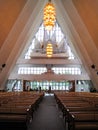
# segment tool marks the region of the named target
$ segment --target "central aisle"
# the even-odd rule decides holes
[[[62,116],[62,112],[58,109],[54,96],[50,94],[51,95],[48,95],[44,96],[42,102],[40,104],[38,109],[36,109],[38,110],[34,112],[34,117],[29,129],[27,130],[65,130],[65,126],[64,121]]]

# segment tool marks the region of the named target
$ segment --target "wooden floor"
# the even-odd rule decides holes
[[[65,126],[63,118],[62,113],[59,109],[56,103],[54,96],[50,94],[51,95],[45,95],[42,102],[40,104],[38,109],[36,109],[38,110],[34,112],[34,117],[32,122],[31,123],[29,128],[27,129],[30,130],[65,130]]]

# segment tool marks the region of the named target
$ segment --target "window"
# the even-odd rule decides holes
[[[46,68],[42,67],[19,67],[18,72],[18,74],[41,74],[45,72],[46,72]]]
[[[55,74],[67,74],[76,75],[80,75],[81,73],[81,69],[78,67],[67,67],[63,68],[65,67],[60,68],[62,67],[56,68],[58,67],[53,67],[52,70],[53,70]]]
[[[47,31],[45,31],[43,24],[42,22],[41,27],[40,25],[39,29],[35,35],[32,39],[32,42],[31,40],[30,45],[26,53],[25,54],[25,59],[31,59],[31,57],[30,57],[32,52],[35,51],[33,52],[38,51],[42,51],[41,44],[42,46],[42,43],[47,41],[51,39],[51,42],[53,42],[53,44],[56,43],[57,47],[54,52],[54,53],[58,53],[59,51],[59,53],[64,52],[64,54],[67,50],[68,55],[68,59],[73,59],[75,58],[70,47],[66,37],[64,35],[62,31],[57,22],[56,22],[55,26],[51,32]],[[39,46],[39,50],[38,47],[36,51],[36,45]],[[46,51],[46,48],[45,49]]]

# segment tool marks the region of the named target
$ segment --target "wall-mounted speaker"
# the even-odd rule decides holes
[[[4,68],[6,65],[7,64],[2,64],[2,68]]]
[[[94,64],[90,66],[92,67],[90,68],[95,69],[95,65]]]

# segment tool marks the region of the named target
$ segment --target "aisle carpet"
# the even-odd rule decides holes
[[[62,113],[58,107],[58,106],[55,100],[54,95],[50,95],[52,94],[44,96],[42,102],[40,104],[38,109],[36,109],[38,110],[34,112],[34,116],[29,128],[27,129],[30,130],[65,130],[65,126],[64,121],[62,114]]]

